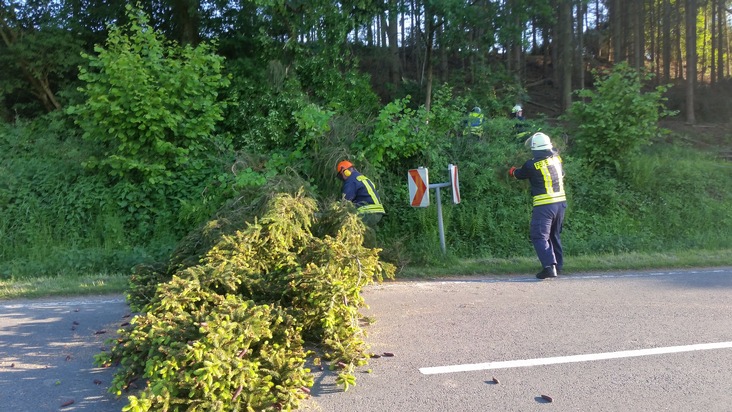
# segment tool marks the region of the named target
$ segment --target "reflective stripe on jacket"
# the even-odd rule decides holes
[[[367,204],[359,207],[358,212],[363,214],[372,213],[385,213],[385,210],[375,190],[375,185],[365,176],[361,175],[357,177],[357,180],[363,184],[367,191],[371,199],[372,204]]]
[[[519,179],[529,179],[531,187],[531,194],[533,198],[533,206],[537,206],[567,201],[563,180],[564,174],[562,166],[562,160],[560,156],[551,154],[547,157],[542,157],[534,158],[528,161],[519,169],[514,172],[514,176]]]
[[[385,213],[385,209],[381,203],[373,182],[365,176],[354,170],[350,176],[344,182],[342,192],[346,200],[353,202],[357,207],[358,214],[381,213]]]
[[[482,134],[483,126],[484,115],[482,113],[470,112],[468,120],[469,126],[471,133],[478,134]]]

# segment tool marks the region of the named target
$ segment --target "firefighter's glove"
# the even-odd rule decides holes
[[[508,171],[509,176],[514,177],[515,177],[514,172],[515,174],[516,167],[511,167]]]

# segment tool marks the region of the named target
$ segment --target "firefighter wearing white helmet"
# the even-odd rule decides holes
[[[522,121],[526,119],[524,117],[523,114],[523,109],[521,105],[520,104],[516,104],[512,109],[512,114],[514,118],[514,119]]]
[[[520,168],[511,167],[508,172],[511,177],[522,180],[528,179],[533,200],[533,207],[530,228],[530,237],[538,258],[542,265],[542,270],[536,274],[536,278],[543,279],[556,277],[563,269],[563,252],[560,237],[567,205],[564,184],[564,174],[561,158],[553,146],[550,137],[540,132],[532,135],[525,143],[531,148],[533,157],[525,162]]]
[[[527,141],[528,145],[531,149],[533,151],[549,150],[553,150],[553,147],[550,138],[545,134],[541,132],[537,132],[530,137]]]
[[[517,137],[523,140],[529,132],[529,126],[525,119],[522,106],[520,104],[516,104],[512,109],[512,119],[515,121],[514,128]]]

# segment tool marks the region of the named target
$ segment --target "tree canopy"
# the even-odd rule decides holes
[[[149,18],[151,27],[184,46],[217,41],[217,53],[229,59],[231,72],[248,78],[274,60],[280,64],[285,78],[296,76],[304,93],[324,99],[336,80],[333,76],[355,67],[372,77],[372,88],[384,103],[410,95],[429,109],[435,83],[448,82],[476,96],[500,89],[509,79],[514,86],[500,91],[508,100],[526,100],[527,70],[538,63],[560,93],[556,103],[559,112],[568,109],[575,91],[583,88],[592,69],[622,62],[653,73],[658,84],[682,81],[714,84],[730,76],[728,2],[723,0],[690,1],[672,0],[541,0],[447,1],[409,0],[297,1],[259,0],[238,2],[178,0],[159,0],[138,5]],[[107,40],[110,24],[123,25],[127,19],[124,1],[65,0],[56,2],[10,0],[0,4],[0,60],[5,62],[0,70],[0,94],[3,118],[31,117],[72,104],[81,51],[89,53]],[[256,66],[232,64],[239,61],[257,62]],[[694,84],[685,98],[693,100]]]

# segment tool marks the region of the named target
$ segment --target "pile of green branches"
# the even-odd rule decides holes
[[[306,395],[314,380],[305,365],[308,356],[316,356],[316,351],[304,349],[311,343],[338,373],[337,382],[346,389],[355,383],[354,367],[366,364],[368,356],[359,310],[365,303],[360,293],[364,286],[394,276],[394,267],[379,260],[379,250],[363,247],[364,226],[349,203],[339,202],[321,206],[302,188],[293,193],[266,191],[246,205],[242,197],[223,208],[216,217],[183,240],[168,263],[137,268],[128,297],[133,308],[140,312],[112,343],[112,349],[97,356],[98,365],[120,365],[110,389],[119,395],[135,386],[139,379],[147,380],[144,388],[129,396],[128,411],[168,410],[237,411],[293,410]]]

